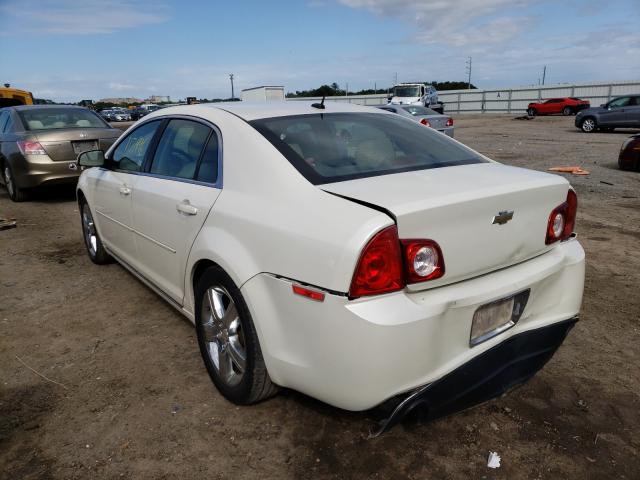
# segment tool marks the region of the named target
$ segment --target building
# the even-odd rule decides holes
[[[129,97],[115,97],[113,98],[105,98],[98,101],[98,102],[105,103],[121,104],[123,105],[128,104],[141,103],[144,101],[142,100],[137,98]]]
[[[146,103],[166,103],[170,102],[170,96],[153,95],[144,101],[148,102]]]
[[[284,86],[261,86],[257,87],[241,90],[241,98],[243,101],[258,102],[285,101]]]

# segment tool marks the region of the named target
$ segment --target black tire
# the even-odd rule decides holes
[[[195,319],[199,348],[207,370],[213,382],[221,394],[230,401],[239,405],[247,405],[256,403],[275,395],[279,389],[270,379],[261,351],[257,334],[248,308],[240,291],[226,272],[217,266],[211,266],[195,282]],[[206,297],[212,288],[222,292],[233,301],[237,313],[234,323],[239,321],[239,330],[242,334],[240,343],[244,349],[245,359],[244,369],[238,374],[237,364],[230,363],[232,369],[235,383],[230,380],[224,378],[214,363],[212,350],[225,352],[225,348],[211,347],[214,342],[218,345],[221,340],[209,341],[206,336],[211,337],[216,320],[213,314],[209,314],[212,310]],[[231,348],[231,334],[224,330],[227,341],[227,353]],[[224,361],[218,355],[217,363]],[[227,331],[231,332],[230,326]],[[227,354],[230,358],[234,356]]]
[[[528,108],[527,111],[527,115],[532,117],[536,116],[537,112],[535,108]]]
[[[104,247],[94,223],[92,214],[89,205],[84,199],[80,204],[80,212],[83,236],[88,255],[91,261],[96,264],[101,265],[111,263],[113,259],[108,253]]]
[[[580,125],[580,129],[585,133],[592,133],[596,131],[598,127],[597,122],[594,117],[586,117],[581,121]]]
[[[26,200],[27,196],[24,190],[17,185],[12,169],[7,161],[3,166],[2,170],[3,178],[8,193],[11,200],[15,202],[22,202]]]
[[[574,113],[572,108],[567,106],[563,108],[562,113],[563,116],[568,116],[573,114]]]

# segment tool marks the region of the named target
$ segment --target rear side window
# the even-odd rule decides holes
[[[409,113],[414,116],[438,115],[438,113],[431,109],[421,106],[410,105],[412,106],[403,106],[402,108]]]
[[[471,150],[458,144],[440,133],[400,116],[370,113],[333,113],[292,116],[255,120],[250,123],[282,153],[302,175],[314,184],[321,184],[408,171],[487,162]]]
[[[150,172],[161,175],[187,179],[193,179],[202,153],[210,133],[212,129],[202,124],[188,120],[174,119],[169,122],[162,135],[157,147],[151,167]]]
[[[6,125],[9,118],[9,111],[3,111],[1,112],[0,113],[0,133],[3,133]]]
[[[214,183],[217,181],[218,175],[219,144],[217,134],[212,133],[205,150],[196,176],[196,180],[208,183]]]
[[[141,126],[129,134],[117,147],[114,152],[110,162],[114,169],[136,172],[140,171],[147,151],[151,143],[155,133],[161,122],[159,121],[152,121]]]

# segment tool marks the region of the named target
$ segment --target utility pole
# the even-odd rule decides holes
[[[231,89],[232,97],[231,95],[232,101],[235,97],[234,92],[234,82],[233,84],[234,74],[233,73],[229,74],[229,75],[231,83]]]
[[[471,83],[472,65],[472,58],[471,55],[465,63],[466,67],[466,72],[468,75],[468,89],[472,88],[471,87]]]
[[[348,85],[348,81],[346,84],[345,96],[348,96],[349,87]]]
[[[397,85],[398,83],[398,75],[396,71],[395,74],[395,81],[394,85]]]
[[[546,71],[546,65],[544,65],[542,79],[542,85],[546,84],[545,83]]]

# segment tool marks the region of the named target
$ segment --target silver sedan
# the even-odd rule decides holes
[[[375,106],[378,108],[392,112],[411,119],[424,125],[435,129],[451,137],[454,137],[454,126],[453,119],[446,115],[440,114],[432,109],[417,105],[401,105],[387,104]]]

